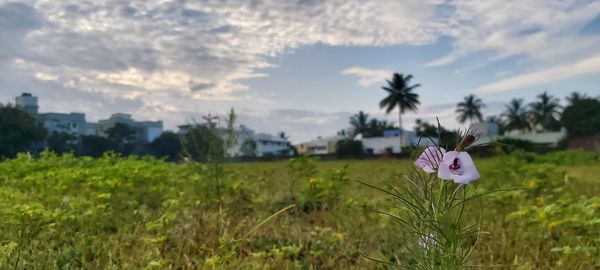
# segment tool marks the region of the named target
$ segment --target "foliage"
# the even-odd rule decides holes
[[[390,204],[391,200],[374,190],[363,188],[353,181],[333,179],[372,179],[375,184],[407,185],[403,170],[412,160],[318,161],[314,158],[304,158],[291,168],[289,162],[271,162],[224,164],[221,235],[215,222],[218,210],[210,166],[206,164],[185,163],[177,164],[151,158],[120,157],[112,153],[96,158],[44,153],[37,160],[22,154],[0,165],[0,269],[326,269],[392,269],[392,266],[377,266],[362,257],[361,252],[379,259],[401,261],[408,250],[395,236],[400,235],[393,220],[372,212]],[[483,199],[473,199],[476,211],[465,211],[464,218],[468,225],[481,219],[483,231],[469,262],[474,268],[523,269],[596,269],[600,263],[598,251],[600,180],[600,154],[566,151],[540,155],[516,151],[508,155],[476,160],[483,178],[472,186],[471,192],[483,193],[500,188],[525,186],[529,189],[493,193]],[[325,187],[332,183],[339,183],[321,202],[321,210],[285,212],[256,230],[252,228],[286,206],[280,203],[289,197],[288,189],[293,188],[299,198],[310,177],[318,178]],[[292,177],[301,179],[291,188]],[[344,174],[335,174],[349,164]],[[253,230],[252,237],[243,237]],[[388,209],[396,214],[400,209]]]
[[[206,162],[224,157],[225,151],[223,139],[219,136],[215,130],[203,125],[192,125],[183,136],[183,148],[187,156],[193,160],[199,162]]]
[[[182,143],[179,135],[175,133],[167,131],[162,133],[159,137],[147,145],[149,154],[154,156],[160,158],[166,157],[168,161],[175,161],[179,160],[182,153]]]
[[[248,139],[244,141],[240,148],[240,150],[243,156],[249,157],[253,157],[257,155],[256,154],[257,145],[255,141],[251,139]]]
[[[388,114],[397,107],[398,109],[398,127],[401,132],[402,129],[402,114],[408,111],[416,112],[419,104],[419,95],[414,92],[415,89],[421,86],[420,84],[410,85],[410,82],[414,76],[394,73],[391,80],[387,80],[388,86],[381,87],[386,93],[388,95],[379,102],[380,108],[385,109],[386,113]],[[404,145],[402,141],[403,136],[399,136],[401,145]]]
[[[458,113],[457,120],[461,123],[465,123],[467,120],[472,122],[476,120],[480,122],[483,121],[483,117],[481,111],[485,106],[481,99],[472,94],[465,97],[463,101],[459,102],[457,105],[456,113]]]
[[[356,159],[363,158],[365,153],[364,153],[362,141],[352,140],[347,139],[343,140],[339,140],[336,145],[336,158],[346,159],[351,158]]]
[[[509,153],[514,151],[518,151],[535,152],[538,148],[539,150],[540,146],[530,141],[518,139],[510,138],[504,138],[496,140],[496,144],[499,148],[502,153]]]
[[[18,152],[32,151],[36,152],[36,145],[39,145],[45,137],[46,133],[45,129],[39,127],[34,118],[24,111],[15,107],[0,105],[0,159],[14,157]]]
[[[112,140],[104,137],[93,135],[85,135],[80,137],[78,149],[77,154],[82,156],[101,157],[104,153],[112,151],[118,151],[117,147]]]
[[[524,105],[524,100],[522,99],[513,98],[508,105],[505,105],[505,111],[501,114],[505,119],[504,125],[504,129],[509,131],[514,130],[521,130],[521,131],[529,129],[528,113]]]
[[[50,150],[56,153],[60,154],[76,150],[77,142],[77,137],[71,134],[64,132],[54,132],[46,139],[46,147]]]
[[[586,98],[577,99],[573,97],[572,104],[565,108],[562,114],[562,121],[566,128],[570,136],[582,136],[596,134],[600,133],[600,100],[596,99]]]
[[[559,115],[561,107],[558,99],[550,95],[546,91],[537,96],[537,101],[530,103],[531,110],[531,114],[532,120],[534,125],[539,125],[545,130],[550,130],[554,131],[560,129],[560,123],[557,119]]]

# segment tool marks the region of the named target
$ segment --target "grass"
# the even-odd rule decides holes
[[[0,163],[0,269],[35,269],[306,269],[387,269],[392,267],[370,261],[361,256],[361,252],[382,260],[407,263],[406,250],[397,240],[401,235],[397,224],[374,211],[395,211],[393,200],[352,180],[359,180],[379,186],[405,184],[402,176],[410,167],[410,160],[327,161],[318,162],[302,160],[293,166],[286,162],[228,164],[223,179],[223,195],[220,209],[208,166],[193,164],[173,164],[151,159],[122,158],[110,155],[97,159],[47,154],[36,160],[24,156]],[[470,263],[474,267],[492,267],[496,269],[598,269],[600,265],[600,165],[598,155],[576,152],[561,152],[543,156],[518,153],[493,158],[475,159],[483,178],[474,183],[474,189],[483,192],[504,187],[528,187],[524,190],[500,192],[476,200],[468,206],[465,213],[467,221],[481,220],[483,224],[476,250]],[[296,206],[276,215],[271,215],[292,204]]]

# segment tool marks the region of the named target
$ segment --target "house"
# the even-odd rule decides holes
[[[233,134],[235,136],[235,140],[231,146],[230,145],[226,151],[226,156],[231,157],[252,156],[256,157],[275,156],[282,155],[289,156],[292,154],[289,148],[289,143],[286,139],[279,136],[266,133],[256,133],[251,129],[241,124],[239,127],[234,129]],[[230,132],[223,128],[215,128],[216,132],[223,140],[227,140],[230,135]],[[186,134],[194,125],[181,125],[179,128],[179,134]]]
[[[365,153],[369,155],[392,154],[398,154],[402,153],[402,148],[420,146],[429,146],[437,143],[437,139],[421,138],[414,132],[405,130],[402,130],[402,134],[399,129],[391,130],[384,131],[384,135],[381,137],[375,137],[359,138],[362,142]],[[402,136],[402,147],[400,144],[400,136]]]
[[[491,143],[500,139],[513,139],[529,141],[538,144],[543,144],[554,147],[558,145],[562,140],[566,139],[567,135],[566,129],[563,128],[559,131],[526,131],[518,130],[506,132],[502,135],[499,134],[499,124],[494,122],[483,122],[479,123],[476,123],[471,126],[471,130],[477,132],[480,136],[478,140],[474,145],[481,145]]]
[[[309,141],[310,142],[301,143],[295,146],[297,150],[299,155],[318,155],[335,154],[338,141],[346,139],[347,138],[343,136],[337,135],[336,136],[326,137],[325,138],[319,137],[317,139]]]

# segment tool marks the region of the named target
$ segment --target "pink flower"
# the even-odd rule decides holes
[[[441,179],[452,180],[456,183],[461,184],[467,184],[480,178],[480,175],[476,168],[474,163],[469,154],[465,152],[451,151],[444,155],[438,171],[438,177]]]
[[[419,167],[423,169],[426,173],[431,173],[435,172],[438,168],[443,156],[446,152],[445,148],[440,148],[432,146],[431,147],[427,147],[419,157],[419,158],[415,160],[414,164]]]

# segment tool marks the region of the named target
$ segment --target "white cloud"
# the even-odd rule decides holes
[[[509,91],[519,89],[530,86],[556,81],[558,81],[582,75],[592,74],[596,74],[600,75],[600,55],[598,55],[590,58],[567,64],[515,76],[505,79],[486,84],[478,88],[478,93],[495,93]]]
[[[368,87],[381,82],[392,75],[393,71],[382,69],[371,69],[363,67],[351,67],[340,71],[340,74],[358,77],[357,83],[362,86]]]

